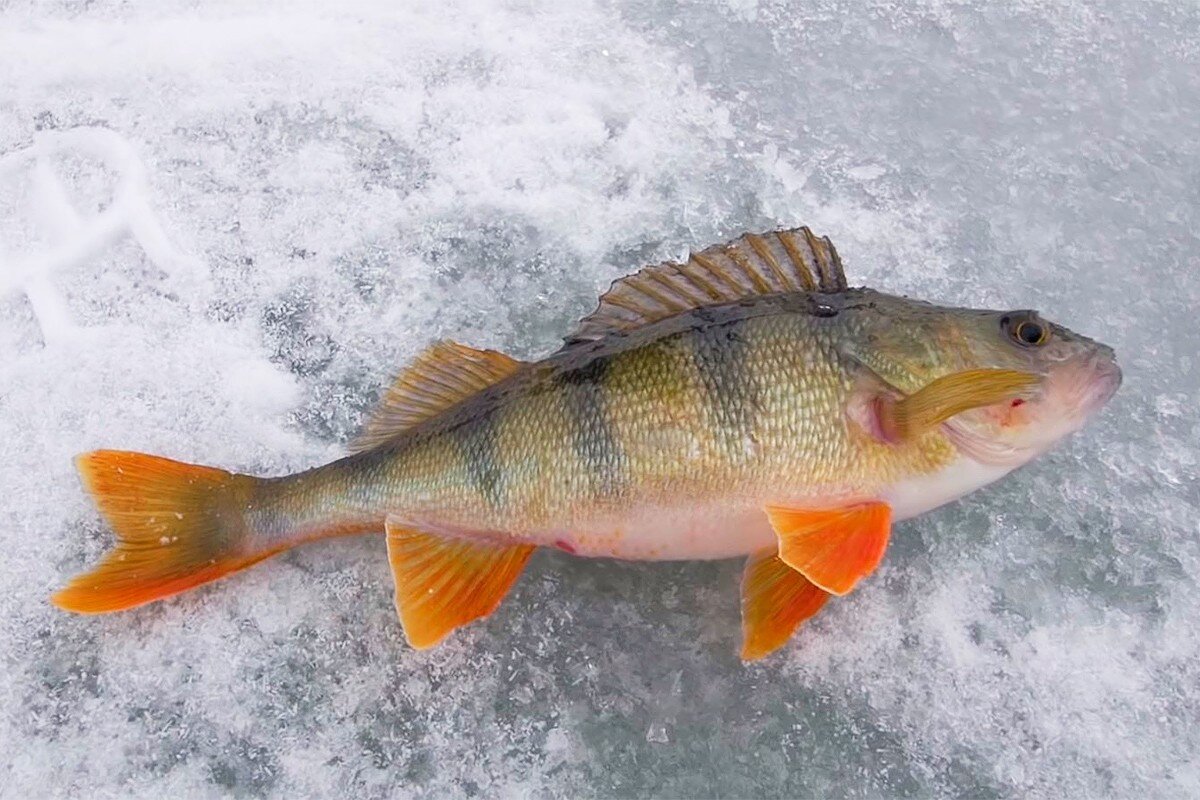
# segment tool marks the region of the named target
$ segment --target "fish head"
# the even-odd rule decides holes
[[[1001,370],[1025,373],[1036,379],[1018,395],[954,415],[944,423],[943,429],[964,454],[982,462],[1015,467],[1040,454],[1081,427],[1107,403],[1121,383],[1122,375],[1112,348],[1048,320],[1033,310],[1004,311],[944,308],[897,298],[886,298],[870,338],[879,355],[866,365],[903,393],[911,393],[944,376],[976,370]]]

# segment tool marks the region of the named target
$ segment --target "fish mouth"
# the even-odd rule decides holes
[[[962,454],[982,464],[1014,467],[1047,450],[1062,438],[1078,430],[1110,400],[1122,383],[1123,374],[1109,350],[1061,364],[1047,376],[1024,434],[1013,437],[993,436],[984,429],[977,429],[961,420],[951,419],[944,426],[952,442]]]
[[[1044,415],[1043,420],[1047,422],[1057,413],[1064,420],[1070,420],[1079,425],[1105,405],[1121,385],[1123,375],[1110,349],[1103,348],[1076,357],[1051,368],[1044,381],[1042,396]]]
[[[1116,392],[1122,383],[1123,379],[1123,373],[1110,353],[1093,358],[1091,367],[1092,377],[1085,385],[1081,405],[1085,414],[1089,415],[1104,406]]]

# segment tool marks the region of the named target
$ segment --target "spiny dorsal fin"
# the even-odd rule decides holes
[[[598,308],[582,320],[567,342],[595,340],[615,331],[628,331],[691,309],[728,303],[754,296],[781,293],[817,291],[832,294],[846,290],[847,284],[839,257],[828,237],[818,238],[806,227],[760,234],[747,234],[727,244],[713,246],[690,256],[686,264],[668,263],[648,267],[615,282],[601,298]]]
[[[523,363],[496,351],[475,349],[449,341],[441,341],[429,347],[398,377],[380,402],[361,434],[350,446],[351,453],[362,452],[383,443],[400,432],[436,415],[507,377],[521,367]]]

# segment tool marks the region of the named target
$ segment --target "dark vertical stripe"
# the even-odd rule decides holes
[[[466,465],[469,477],[476,491],[494,508],[501,508],[504,494],[503,473],[498,463],[497,442],[497,415],[500,410],[494,408],[477,416],[454,430],[453,436]]]
[[[749,346],[746,338],[747,332],[745,323],[735,322],[709,325],[691,330],[688,334],[688,341],[697,373],[704,390],[704,400],[715,428],[714,437],[726,452],[732,464],[747,459],[746,440],[754,430],[757,412],[757,392],[748,368]]]
[[[557,378],[564,394],[566,410],[569,416],[575,454],[589,477],[593,497],[613,497],[621,490],[623,475],[623,451],[615,439],[608,417],[604,382],[611,362],[608,357],[595,358],[582,367],[561,373]]]

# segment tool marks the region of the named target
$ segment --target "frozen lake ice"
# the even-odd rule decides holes
[[[602,2],[287,3],[0,1],[0,542],[0,796],[960,796],[997,797],[1194,796],[1200,792],[1200,443],[1200,258],[1200,8],[1184,3],[1009,4],[618,0]],[[134,449],[266,475],[294,471],[338,456],[389,377],[428,342],[444,337],[529,358],[548,352],[612,279],[648,263],[750,231],[803,224],[833,238],[852,281],[945,304],[1030,308],[1117,348],[1126,382],[1103,416],[1060,448],[994,486],[898,528],[883,567],[853,595],[826,607],[781,654],[747,667],[737,660],[739,563],[623,564],[539,552],[501,610],[426,653],[403,644],[381,537],[319,542],[200,591],[125,614],[85,619],[55,611],[46,596],[104,551],[110,535],[76,480],[71,456],[96,447]]]

